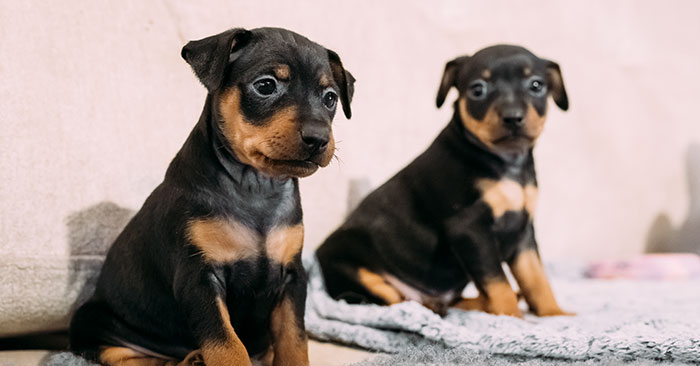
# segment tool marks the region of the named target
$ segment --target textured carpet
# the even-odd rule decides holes
[[[58,352],[53,354],[46,358],[45,362],[41,366],[99,366],[99,365],[88,361],[84,359],[69,352]]]
[[[313,259],[306,259],[310,277],[306,317],[307,330],[313,338],[338,342],[395,355],[381,356],[356,364],[356,366],[397,366],[410,365],[445,366],[471,364],[500,366],[517,365],[533,366],[572,365],[626,365],[631,366],[700,364],[700,281],[620,281],[583,279],[581,266],[573,265],[548,267],[557,297],[565,310],[578,312],[576,317],[537,318],[528,314],[524,320],[475,312],[452,310],[444,319],[415,303],[408,302],[389,307],[369,305],[350,305],[332,300],[326,295],[317,265]],[[88,366],[87,362],[67,353],[57,353],[45,360],[47,366]],[[329,361],[328,365],[339,365],[343,363]]]
[[[395,365],[403,361],[429,365],[430,355],[442,355],[446,352],[425,350],[460,349],[445,354],[455,357],[486,357],[478,354],[503,355],[510,359],[493,358],[494,362],[511,362],[513,357],[557,359],[563,361],[599,361],[640,360],[681,362],[700,362],[700,281],[621,281],[584,279],[581,275],[580,267],[548,267],[555,292],[564,310],[578,312],[574,317],[539,318],[529,315],[522,319],[452,309],[444,319],[414,302],[406,302],[388,307],[369,305],[352,305],[332,300],[323,290],[323,283],[316,261],[307,260],[310,278],[306,317],[307,329],[311,336],[321,340],[335,341],[372,350],[402,354],[384,363],[367,363],[366,365]],[[434,363],[447,365],[455,363],[442,358]],[[421,361],[410,361],[410,357],[417,357]]]
[[[629,366],[678,366],[683,365],[692,366],[698,364],[667,361],[637,360],[627,360],[612,356],[601,359],[582,361],[519,357],[482,354],[460,348],[448,349],[433,347],[428,347],[421,349],[409,349],[396,356],[381,356],[361,362],[352,364],[351,366],[407,366],[411,365],[432,366],[456,366],[471,365],[504,366],[614,366],[622,365]]]

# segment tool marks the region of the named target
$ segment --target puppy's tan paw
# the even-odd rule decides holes
[[[495,315],[504,315],[522,318],[523,316],[522,312],[518,307],[517,297],[510,298],[508,297],[501,299],[498,301],[490,301],[481,295],[476,298],[464,298],[455,304],[454,307],[464,310],[468,310],[473,311],[473,310],[486,312]]]
[[[551,309],[546,309],[533,311],[538,317],[542,317],[563,316],[574,316],[577,314],[573,312],[568,312],[563,310],[559,308],[553,308]]]
[[[177,364],[177,366],[205,366],[205,363],[202,354],[200,350],[194,350],[187,355],[184,360]]]

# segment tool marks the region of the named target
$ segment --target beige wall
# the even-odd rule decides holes
[[[550,119],[536,151],[541,193],[536,229],[546,258],[571,256],[590,258],[627,256],[642,251],[651,222],[661,212],[668,213],[674,226],[682,223],[687,213],[685,153],[690,143],[700,141],[697,107],[700,85],[699,2],[691,1],[352,1],[342,2],[204,1],[90,1],[58,2],[0,0],[0,125],[0,253],[66,255],[66,216],[106,199],[125,207],[136,208],[161,179],[166,167],[198,117],[205,92],[178,54],[183,43],[235,26],[252,27],[271,25],[290,28],[338,52],[357,79],[352,121],[337,117],[335,125],[340,161],[301,183],[307,228],[307,248],[313,248],[343,219],[349,180],[365,178],[377,186],[426,147],[451,116],[450,104],[438,111],[434,105],[435,92],[445,61],[496,42],[518,43],[561,64],[572,107],[568,114],[551,107]]]

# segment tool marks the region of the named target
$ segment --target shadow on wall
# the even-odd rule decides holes
[[[68,241],[70,249],[71,263],[67,287],[67,293],[78,291],[77,297],[71,308],[71,313],[87,300],[93,293],[97,278],[105,256],[110,246],[135,213],[135,211],[121,207],[112,202],[104,201],[87,208],[73,213],[67,217],[66,222],[68,229]]]
[[[346,216],[347,216],[357,207],[368,194],[372,192],[373,188],[370,182],[367,178],[356,178],[349,181],[348,195],[346,205],[347,203]]]
[[[647,236],[646,252],[651,253],[666,253],[675,252],[700,254],[700,144],[694,143],[689,146],[686,155],[686,160],[688,176],[689,202],[688,216],[683,224],[678,228],[674,228],[669,218],[665,213],[659,214],[653,222]]]

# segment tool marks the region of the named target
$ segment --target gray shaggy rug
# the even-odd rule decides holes
[[[444,319],[415,303],[408,302],[389,307],[370,305],[352,305],[332,300],[325,292],[317,263],[310,257],[305,262],[310,276],[305,325],[311,337],[391,354],[374,357],[354,366],[395,366],[422,365],[431,366],[476,365],[508,366],[512,365],[537,366],[565,365],[570,366],[615,365],[641,366],[662,365],[700,365],[700,281],[662,281],[594,280],[582,278],[582,266],[570,264],[548,267],[555,293],[564,309],[579,313],[573,317],[538,318],[528,314],[524,319],[453,310]],[[67,352],[53,354],[44,361],[46,366],[93,366],[86,361]],[[329,360],[327,364],[311,366],[337,366],[340,362]]]
[[[306,317],[306,329],[312,337],[321,340],[338,342],[371,350],[400,355],[360,364],[363,365],[407,365],[411,364],[446,365],[470,363],[504,365],[524,359],[541,358],[567,364],[576,361],[581,365],[603,361],[607,364],[616,364],[622,361],[642,360],[681,363],[700,363],[700,281],[657,281],[593,280],[583,278],[581,266],[569,266],[548,267],[553,287],[563,310],[577,312],[577,316],[543,318],[527,315],[522,319],[453,309],[443,318],[414,302],[406,302],[388,307],[372,305],[351,305],[333,300],[325,293],[319,268],[314,259],[307,259],[310,280]]]
[[[697,364],[666,361],[638,360],[629,360],[613,357],[597,360],[577,361],[540,358],[530,358],[481,354],[468,350],[457,348],[447,350],[442,348],[429,347],[425,349],[409,349],[396,356],[381,356],[350,365],[354,366],[410,366],[414,365],[429,366],[451,366],[476,365],[499,366],[614,366],[622,365],[627,366],[653,366],[672,365],[676,366],[683,365],[691,366]]]

